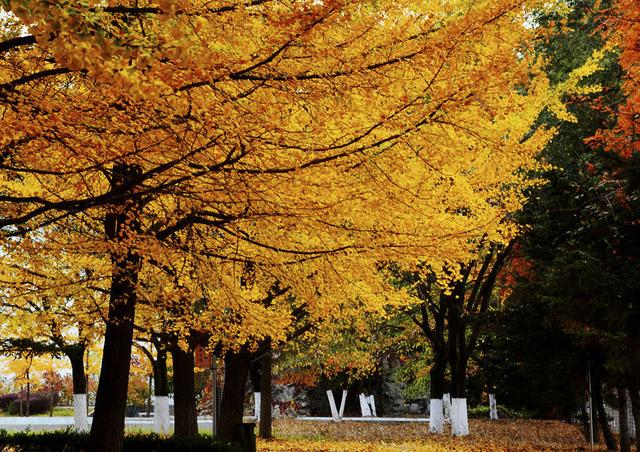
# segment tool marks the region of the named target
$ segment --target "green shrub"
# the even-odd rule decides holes
[[[0,430],[0,450],[39,452],[88,452],[89,435],[85,433],[78,433],[70,431],[40,432],[27,432],[9,433],[4,430]],[[124,451],[137,452],[189,452],[193,451],[210,452],[238,452],[242,450],[236,446],[212,440],[211,437],[201,435],[193,439],[181,439],[169,437],[164,437],[154,434],[125,434],[124,445]]]
[[[525,419],[531,417],[531,413],[524,411],[520,411],[511,409],[501,405],[497,405],[498,419]],[[477,406],[468,410],[468,417],[472,419],[489,419],[490,416],[489,411],[489,407],[485,405],[480,405],[482,406]]]

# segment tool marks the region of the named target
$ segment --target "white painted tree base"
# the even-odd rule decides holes
[[[259,420],[260,422],[261,399],[261,393],[259,392],[255,392],[254,395],[254,416],[258,422]]]
[[[74,414],[74,423],[76,431],[81,432],[89,432],[89,427],[87,413],[87,394],[73,394]]]
[[[154,432],[161,434],[168,434],[170,427],[169,400],[169,396],[155,396],[154,405]]]
[[[444,431],[443,399],[430,399],[429,429],[430,433],[442,434]]]
[[[497,405],[495,394],[490,393],[489,396],[490,417],[491,420],[498,420]]]
[[[451,432],[453,436],[464,436],[469,434],[467,406],[466,398],[453,398],[451,408]]]
[[[443,393],[443,399],[444,416],[445,422],[446,422],[450,421],[451,403],[451,398],[449,393],[445,393],[444,395]]]

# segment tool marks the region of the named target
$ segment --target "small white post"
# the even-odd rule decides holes
[[[365,393],[360,393],[359,395],[359,399],[362,416],[363,417],[367,417],[371,416],[371,412],[367,399],[364,394]]]
[[[348,391],[347,390],[343,390],[342,392],[342,396],[339,411],[339,418],[342,419],[344,412],[346,401],[347,393]]]
[[[444,393],[442,401],[443,401],[443,405],[444,419],[447,422],[449,422],[451,418],[451,398],[449,393]]]
[[[498,420],[497,405],[495,395],[496,394],[490,393],[489,396],[490,420]]]
[[[254,392],[254,415],[255,419],[259,422],[260,421],[260,417],[261,397],[261,393],[259,392]]]
[[[338,411],[336,407],[335,400],[333,394],[331,390],[326,391],[330,406],[332,417],[335,422],[339,421],[339,416]]]
[[[372,393],[368,398],[368,403],[370,407],[371,412],[374,417],[377,417],[376,407],[375,404],[374,396]]]

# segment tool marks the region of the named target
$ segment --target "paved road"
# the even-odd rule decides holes
[[[64,430],[74,425],[74,421],[73,417],[59,417],[35,416],[33,417],[0,417],[0,428],[9,431],[20,431],[29,430],[33,431],[54,430]],[[127,430],[153,430],[153,418],[141,418],[135,417],[125,419],[125,423]],[[203,432],[212,430],[212,422],[211,417],[202,417],[198,419],[199,430]],[[92,420],[91,417],[88,419],[90,424]],[[170,421],[173,425],[173,416]]]
[[[395,417],[391,418],[379,417],[343,417],[342,420],[345,421],[368,422],[390,422],[409,423],[413,422],[420,423],[429,422],[429,418],[409,418]],[[333,421],[333,417],[296,417],[295,420],[312,421],[319,421],[324,422]]]
[[[38,416],[36,417],[0,417],[0,428],[9,431],[21,431],[28,430],[33,431],[56,430],[64,430],[73,426],[74,422],[73,417],[56,417]],[[416,422],[421,423],[430,421],[428,418],[393,418],[371,417],[345,417],[341,420],[347,421],[370,422]],[[125,419],[126,430],[138,430],[153,431],[153,418],[148,418],[133,417]],[[211,432],[212,428],[212,421],[211,417],[198,417],[198,427],[201,432]],[[330,417],[297,417],[296,419],[304,421],[311,421],[330,422],[334,420]],[[244,422],[255,422],[255,419],[251,417],[245,417]],[[92,420],[91,417],[88,419],[90,424]],[[171,424],[173,424],[173,417],[171,417]]]

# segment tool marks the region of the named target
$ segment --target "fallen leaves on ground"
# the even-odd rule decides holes
[[[288,419],[274,421],[274,434],[276,439],[268,441],[259,440],[257,450],[267,452],[293,452],[297,451],[312,452],[382,452],[491,451],[571,451],[590,450],[589,444],[585,442],[579,427],[558,421],[518,420],[501,420],[497,421],[471,420],[470,425],[471,434],[465,437],[452,438],[449,434],[435,435],[428,433],[428,424],[424,423],[332,422],[317,422]],[[594,450],[605,450],[598,447]]]

